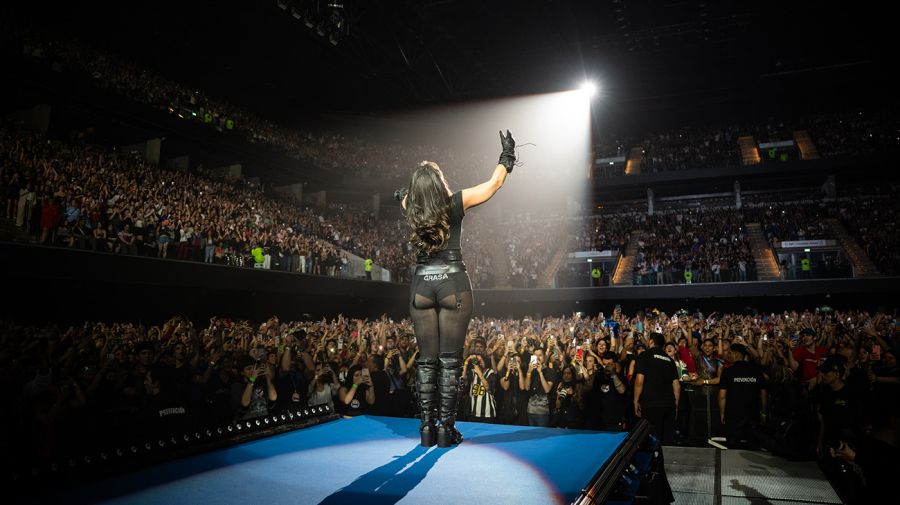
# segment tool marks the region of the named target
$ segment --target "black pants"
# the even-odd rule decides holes
[[[725,428],[726,444],[729,449],[758,449],[758,443],[753,431],[753,422],[749,414],[745,415],[737,415],[726,417]]]
[[[646,407],[642,406],[641,411],[642,418],[648,421],[651,425],[651,433],[659,438],[662,445],[670,445],[674,443],[675,420],[676,416],[675,405],[664,407]],[[658,475],[654,482],[653,489],[647,491],[652,503],[674,503],[674,497],[667,479],[663,453],[663,448],[659,446]]]
[[[647,407],[641,406],[641,417],[647,420],[651,425],[651,433],[660,439],[662,445],[672,445],[674,442],[675,420],[675,408],[673,404],[672,406],[649,406]]]

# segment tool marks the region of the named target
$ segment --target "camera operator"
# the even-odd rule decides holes
[[[860,440],[852,443],[842,439],[837,446],[829,448],[830,456],[835,460],[858,466],[861,470],[865,483],[852,494],[843,494],[849,503],[875,503],[894,493],[894,481],[900,473],[900,398],[895,396],[888,398],[879,415],[874,416],[871,430]]]
[[[555,389],[554,400],[555,398],[556,426],[562,428],[581,428],[583,420],[583,400],[582,385],[576,382],[576,373],[574,367],[570,365],[566,365],[562,367],[561,380],[557,385]]]
[[[820,366],[822,391],[819,397],[819,416],[820,426],[816,452],[818,456],[823,457],[828,454],[827,448],[838,448],[840,440],[856,441],[858,433],[857,412],[856,398],[852,397],[852,391],[846,387],[844,380],[845,360],[842,356],[831,356]]]
[[[823,472],[836,489],[842,496],[853,495],[858,483],[845,477],[850,471],[849,464],[840,459],[834,459],[833,454],[845,452],[847,444],[857,446],[861,439],[858,414],[860,406],[852,395],[852,391],[846,386],[843,378],[845,373],[845,358],[841,356],[831,356],[819,367],[820,377],[817,381],[820,385],[818,397],[818,408],[819,428],[816,449],[816,454]]]
[[[594,374],[591,380],[585,383],[585,391],[592,391],[592,403],[589,407],[593,412],[591,418],[594,424],[590,428],[602,431],[623,431],[625,426],[626,386],[618,372],[616,361],[616,354],[612,351],[605,351],[601,358],[602,367],[600,371]]]

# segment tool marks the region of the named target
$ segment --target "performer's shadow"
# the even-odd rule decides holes
[[[426,448],[418,445],[407,453],[396,458],[386,464],[371,471],[359,477],[347,486],[324,499],[319,505],[331,505],[364,503],[376,505],[393,505],[402,499],[423,480],[445,450],[434,448]]]
[[[570,436],[576,433],[567,430],[553,429],[528,429],[524,430],[519,430],[514,432],[483,435],[467,439],[468,442],[481,445],[493,444],[525,442],[535,440],[542,440],[550,438]]]

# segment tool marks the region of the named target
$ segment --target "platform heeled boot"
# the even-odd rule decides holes
[[[420,358],[415,361],[417,366],[416,373],[416,386],[418,406],[421,419],[420,433],[422,447],[430,447],[436,444],[436,424],[438,409],[438,385],[439,361],[435,358]]]
[[[440,365],[439,383],[440,395],[440,424],[437,429],[437,446],[444,448],[461,443],[463,439],[462,435],[455,427],[455,422],[460,391],[462,364],[462,353],[460,351],[453,353],[441,353],[439,357]]]

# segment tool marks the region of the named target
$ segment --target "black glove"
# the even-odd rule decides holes
[[[502,150],[498,163],[505,166],[508,174],[512,172],[516,160],[515,151],[515,141],[508,129],[505,138],[502,131],[499,132],[501,140]]]
[[[402,201],[407,196],[408,192],[408,188],[406,187],[402,187],[397,189],[394,193],[394,198],[398,201]]]

